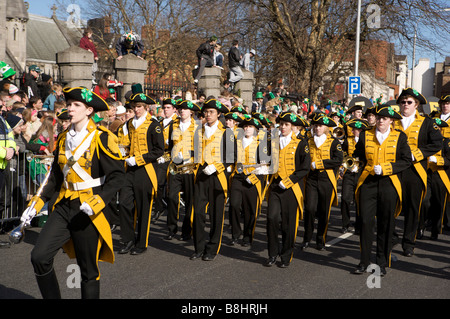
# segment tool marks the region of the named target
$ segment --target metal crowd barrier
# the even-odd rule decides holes
[[[44,179],[45,172],[53,162],[54,155],[37,155],[30,152],[24,152],[14,156],[8,163],[4,171],[4,185],[0,191],[0,223],[17,220],[20,218],[23,211],[26,207],[28,202],[36,192],[39,187],[40,178]],[[47,213],[44,210],[40,215]]]

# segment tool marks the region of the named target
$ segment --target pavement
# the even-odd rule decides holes
[[[429,239],[430,232],[426,231],[424,238],[417,241],[414,257],[402,256],[401,244],[393,248],[393,263],[384,277],[369,274],[355,275],[351,273],[359,262],[359,237],[353,233],[341,234],[341,215],[337,208],[332,209],[327,239],[328,246],[325,251],[316,251],[314,242],[305,252],[300,250],[303,233],[303,221],[300,222],[293,261],[288,268],[264,267],[263,264],[267,257],[266,237],[265,233],[266,217],[264,204],[262,214],[258,217],[254,243],[250,249],[239,245],[231,246],[227,244],[231,237],[226,214],[222,245],[219,254],[214,261],[190,260],[189,256],[194,252],[192,240],[186,242],[178,239],[166,240],[166,215],[151,224],[148,249],[145,253],[136,256],[115,254],[115,264],[101,263],[101,299],[174,301],[176,305],[171,310],[177,312],[194,311],[191,303],[202,304],[211,299],[221,303],[225,301],[265,303],[271,300],[284,300],[288,301],[304,299],[332,300],[355,299],[365,300],[376,299],[446,299],[450,297],[450,231],[445,231],[436,242]],[[0,299],[41,299],[30,260],[30,253],[42,228],[34,227],[27,230],[24,241],[9,248],[0,249]],[[61,250],[57,255],[54,263],[63,299],[80,299],[80,289],[76,287],[75,261],[70,259]],[[120,231],[120,227],[113,232],[115,250],[119,247]],[[396,221],[398,234],[402,234],[403,220],[401,216]],[[0,240],[8,240],[7,234],[1,234]]]

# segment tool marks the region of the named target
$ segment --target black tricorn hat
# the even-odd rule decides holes
[[[168,105],[168,104],[173,106],[175,107],[177,102],[176,101],[175,99],[170,98],[166,98],[165,100],[164,98],[162,105]]]
[[[439,127],[447,127],[449,126],[447,122],[440,119],[441,118],[436,117],[434,119],[433,117],[434,124],[438,126]]]
[[[68,110],[66,109],[62,109],[60,113],[59,111],[57,114],[57,118],[60,120],[69,120],[70,118],[68,112]]]
[[[176,108],[179,109],[188,109],[192,111],[199,112],[201,111],[201,108],[197,104],[193,102],[188,100],[183,100],[185,101],[180,101],[176,103]]]
[[[82,102],[88,106],[93,108],[95,112],[109,110],[109,106],[106,101],[94,92],[84,87],[73,87],[75,88],[65,87],[63,91],[66,101],[73,100]]]
[[[311,125],[324,125],[330,127],[334,127],[338,125],[335,121],[330,118],[323,113],[316,113],[312,119],[311,120]]]
[[[137,93],[133,95],[132,95],[129,100],[131,102],[141,102],[147,104],[157,104],[156,101],[147,95],[143,93]]]
[[[212,108],[217,110],[220,112],[225,113],[225,114],[229,112],[229,110],[224,104],[219,101],[215,99],[210,99],[203,104],[202,111],[206,110],[204,109]]]
[[[401,93],[397,99],[397,104],[399,104],[402,97],[406,95],[408,95],[412,96],[418,100],[419,100],[419,103],[423,105],[423,104],[427,104],[427,101],[425,97],[420,93],[416,90],[412,88],[404,88]]]
[[[233,106],[230,111],[231,112],[237,112],[245,114],[247,114],[247,112],[244,107],[243,107],[240,105],[235,105],[237,106]]]
[[[308,126],[306,122],[297,115],[295,113],[289,112],[283,112],[276,118],[276,122],[278,123],[281,121],[283,121],[288,122],[296,126],[303,126],[307,127]]]
[[[438,102],[438,103],[449,102],[450,102],[450,94],[443,96],[441,96],[441,97]]]
[[[252,125],[256,127],[256,129],[260,129],[264,127],[263,126],[260,121],[257,120],[257,119],[247,115],[248,116],[244,116],[242,120],[239,124],[239,127],[242,127],[246,125]]]
[[[375,113],[373,113],[379,116],[388,117],[395,119],[402,119],[402,117],[398,112],[393,109],[391,105],[385,104],[380,105],[376,106]]]
[[[349,121],[345,124],[353,128],[365,130],[370,129],[369,123],[367,121],[360,119],[353,119]]]
[[[235,121],[239,123],[241,123],[243,120],[243,118],[238,115],[237,112],[229,112],[225,114],[224,115],[225,119],[230,119]]]

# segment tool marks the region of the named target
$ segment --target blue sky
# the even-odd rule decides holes
[[[30,6],[29,9],[30,13],[48,17],[52,16],[52,10],[50,9],[56,1],[54,0],[28,0]],[[416,62],[421,58],[430,58],[430,67],[434,67],[434,62],[442,62],[445,58],[445,56],[437,54],[434,52],[430,52],[423,49],[416,47]],[[408,57],[408,62],[410,69],[412,65],[412,45],[410,50],[410,47],[408,52],[401,52],[401,48],[396,47],[396,54],[406,54]],[[84,0],[79,0],[77,1],[66,1],[69,2],[73,2],[81,6],[81,19],[87,19],[83,14],[83,6]],[[57,15],[60,16],[60,14]]]

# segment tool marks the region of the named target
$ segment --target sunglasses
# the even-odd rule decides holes
[[[414,103],[414,101],[410,101],[404,100],[399,103],[401,104],[406,104],[410,105]]]

